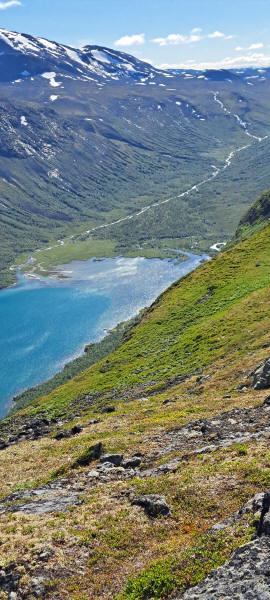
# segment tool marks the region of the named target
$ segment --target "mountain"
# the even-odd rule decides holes
[[[249,216],[250,227],[247,239],[219,255],[173,285],[126,332],[115,350],[75,378],[1,422],[0,461],[1,485],[0,517],[1,525],[1,593],[3,598],[63,598],[101,600],[111,597],[121,600],[207,599],[213,597],[213,587],[224,599],[255,597],[269,592],[269,495],[270,473],[268,456],[270,364],[269,222],[255,234],[257,219]],[[250,210],[249,215],[269,215],[269,191]]]
[[[93,45],[77,49],[39,38],[1,29],[0,34],[0,257],[0,286],[15,282],[13,265],[24,261],[34,250],[58,246],[51,251],[40,252],[38,263],[44,269],[63,261],[63,243],[66,262],[74,256],[93,256],[102,242],[104,248],[113,248],[113,254],[138,253],[162,255],[163,246],[205,250],[218,241],[227,241],[254,197],[269,187],[268,159],[270,122],[269,114],[269,69],[232,72],[162,71],[125,53]],[[100,226],[110,223],[115,225],[105,228]],[[256,168],[257,178],[251,176]]]

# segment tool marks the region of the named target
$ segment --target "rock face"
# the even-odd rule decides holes
[[[158,517],[160,515],[167,516],[170,514],[170,510],[168,506],[164,497],[155,494],[149,495],[141,496],[132,500],[132,505],[136,505],[142,507],[145,511],[148,516],[154,518]]]
[[[254,378],[252,386],[253,388],[258,390],[270,388],[270,357],[268,357],[265,362],[258,367],[254,374]]]
[[[78,505],[82,503],[82,500],[77,492],[76,487],[74,489],[67,479],[59,479],[32,490],[28,490],[24,492],[18,492],[10,495],[5,498],[0,505],[0,513],[11,512],[22,512],[26,514],[44,514],[59,511],[66,511],[69,507]]]
[[[269,574],[270,570],[270,540],[268,537],[262,539],[256,540],[236,550],[227,564],[219,569],[212,571],[208,577],[195,587],[187,591],[181,598],[183,600],[230,600],[270,600],[270,594]]]
[[[212,571],[200,584],[188,590],[181,597],[182,600],[230,600],[234,599],[241,600],[270,600],[270,522],[269,518],[270,498],[270,494],[268,490],[263,496],[261,503],[262,508],[261,515],[257,531],[258,537],[253,541],[237,549],[232,555],[231,559],[224,566]]]

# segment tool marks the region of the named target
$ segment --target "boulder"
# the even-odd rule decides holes
[[[123,458],[123,455],[117,454],[105,454],[101,459],[100,463],[110,463],[114,465],[115,466],[120,466],[122,462]]]
[[[168,506],[164,497],[154,494],[146,495],[138,497],[132,500],[132,505],[136,505],[142,507],[147,515],[148,516],[154,518],[158,517],[160,515],[166,516],[170,515],[170,510]]]
[[[265,362],[260,365],[255,372],[253,381],[252,386],[254,389],[258,390],[270,388],[270,357],[268,357],[265,361]]]
[[[139,466],[141,462],[141,458],[137,455],[130,458],[123,461],[122,460],[121,466],[126,469],[131,468],[135,468]]]

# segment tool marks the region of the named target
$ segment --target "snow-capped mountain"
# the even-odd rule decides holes
[[[112,50],[102,47],[88,45],[81,49],[77,49],[40,38],[35,38],[29,35],[12,32],[0,28],[0,81],[10,81],[22,78],[27,78],[54,72],[66,76],[71,76],[84,81],[94,81],[99,82],[125,80],[135,80],[142,83],[148,80],[152,80],[161,75],[164,76],[163,72],[142,61],[138,60],[134,57],[125,53]]]

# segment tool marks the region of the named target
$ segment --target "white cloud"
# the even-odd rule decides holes
[[[23,4],[18,0],[9,0],[11,1],[4,2],[0,2],[0,10],[4,10],[9,8],[13,6],[20,6]]]
[[[208,38],[213,39],[219,39],[224,38],[222,39],[228,40],[233,39],[234,36],[232,35],[227,35],[224,33],[217,30],[207,35]]]
[[[231,35],[227,35],[219,31],[215,31],[212,33],[205,35],[202,34],[202,29],[198,28],[193,28],[188,35],[180,34],[170,34],[165,37],[160,37],[152,39],[151,41],[161,46],[173,45],[188,44],[195,43],[207,38],[214,39],[231,39],[234,37]]]
[[[168,64],[157,65],[162,69],[195,69],[199,70],[212,69],[231,69],[253,67],[270,67],[270,56],[262,53],[251,53],[247,54],[243,54],[242,56],[232,57],[226,57],[220,61],[212,62],[203,62],[187,61],[184,63],[172,64]]]
[[[225,34],[219,31],[216,31],[210,34],[208,34],[208,37],[212,39],[217,38],[224,38],[225,36]]]
[[[145,43],[145,34],[141,33],[143,34],[126,35],[120,38],[119,40],[115,41],[115,45],[118,46],[126,46],[141,45]]]
[[[252,43],[249,47],[245,48],[240,46],[238,46],[234,49],[238,52],[241,51],[249,51],[263,48],[264,44],[262,43]]]
[[[263,48],[263,43],[254,43],[250,45],[248,49],[249,50],[259,49]]]
[[[170,34],[166,37],[154,38],[156,39],[151,40],[152,42],[157,44],[161,46],[173,45],[186,44],[194,43],[199,41],[203,38],[199,34],[197,27],[196,30],[192,30],[190,34],[189,35],[177,34]]]

